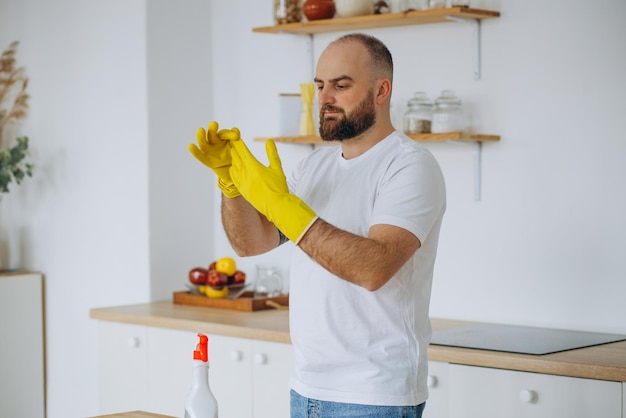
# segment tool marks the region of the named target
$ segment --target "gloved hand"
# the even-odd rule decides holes
[[[272,223],[287,237],[297,245],[308,229],[318,217],[314,211],[296,195],[289,193],[286,177],[283,171],[281,161],[277,151],[275,143],[271,140],[266,140],[266,150],[270,167],[263,166],[253,155],[242,140],[238,139],[230,141],[232,145],[232,164],[230,172],[233,181],[243,197]]]
[[[207,132],[202,128],[198,129],[196,135],[198,145],[192,144],[188,144],[188,149],[195,158],[211,169],[218,176],[218,186],[226,197],[233,198],[239,196],[240,194],[232,180],[229,171],[231,164],[231,147],[229,141],[220,139],[218,133],[218,123],[213,121],[208,125]],[[237,128],[233,128],[232,130],[228,130],[230,136],[239,139],[239,132]]]

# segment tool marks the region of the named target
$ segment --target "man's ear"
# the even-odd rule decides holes
[[[382,79],[377,82],[377,87],[376,91],[377,93],[375,98],[378,105],[383,104],[387,100],[391,93],[391,83],[389,79]]]

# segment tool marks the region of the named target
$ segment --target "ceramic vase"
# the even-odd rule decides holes
[[[333,0],[306,0],[303,5],[303,12],[307,19],[310,21],[333,18],[335,14],[335,5]]]

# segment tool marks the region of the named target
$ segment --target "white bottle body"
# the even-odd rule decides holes
[[[210,389],[208,377],[208,362],[204,362],[200,360],[194,360],[193,369],[193,377],[192,386],[186,399],[185,406],[185,418],[218,418],[218,407],[216,399]]]

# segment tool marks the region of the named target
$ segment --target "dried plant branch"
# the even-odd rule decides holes
[[[15,41],[10,44],[8,49],[4,51],[0,57],[0,193],[9,193],[9,183],[14,182],[19,185],[24,178],[32,175],[33,165],[25,162],[28,152],[28,137],[16,138],[16,145],[9,143],[15,138],[5,138],[5,133],[12,130],[4,129],[11,125],[17,125],[27,116],[29,95],[25,92],[29,82],[23,67],[16,68],[16,61],[15,56],[19,42]]]
[[[15,65],[16,60],[15,57],[18,44],[19,46],[19,41],[15,41],[10,44],[8,49],[4,51],[0,58],[0,73],[4,73],[12,71],[12,69]]]
[[[4,133],[5,127],[9,124],[17,124],[27,116],[29,95],[25,92],[28,85],[28,79],[25,74],[25,67],[16,68],[16,61],[15,57],[19,41],[15,41],[10,44],[8,49],[4,51],[0,57],[0,150],[5,142]]]

